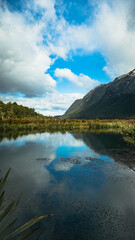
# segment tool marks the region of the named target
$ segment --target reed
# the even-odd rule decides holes
[[[0,240],[6,240],[11,239],[21,234],[25,231],[28,230],[27,232],[17,238],[17,240],[21,240],[25,239],[39,229],[39,227],[34,228],[29,230],[30,227],[34,225],[34,224],[47,217],[53,215],[51,214],[47,214],[42,216],[36,217],[32,219],[15,230],[13,232],[12,230],[14,226],[18,219],[12,220],[12,218],[19,204],[21,198],[21,194],[17,201],[13,200],[8,206],[4,207],[5,199],[5,193],[4,189],[8,176],[10,172],[10,168],[6,173],[5,177],[1,177],[0,182]]]
[[[97,119],[93,120],[79,119],[57,119],[49,117],[47,118],[34,118],[30,118],[26,117],[28,118],[20,118],[22,119],[16,118],[6,118],[2,120],[1,118],[0,123],[0,132],[5,134],[10,131],[15,133],[26,130],[27,131],[40,131],[38,132],[45,131],[73,131],[77,130],[84,131],[84,130],[91,131],[95,130],[110,131],[110,130],[121,134],[127,139],[129,139],[125,137],[129,137],[133,139],[132,142],[134,142],[135,140],[135,119],[131,120],[132,119],[126,120],[122,120],[116,119],[112,120],[103,120]]]

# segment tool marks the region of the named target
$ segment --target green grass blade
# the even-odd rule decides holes
[[[8,176],[11,170],[12,169],[9,169],[6,174],[4,178],[4,180],[3,178],[0,184],[0,195],[1,193],[2,192],[6,182]]]
[[[0,210],[2,207],[2,203],[3,205],[5,191],[4,190],[0,196]]]
[[[0,184],[1,184],[2,178],[1,176],[0,180]],[[1,172],[1,171],[0,170],[0,172]]]
[[[6,225],[16,210],[20,201],[22,194],[21,194],[17,201],[15,203],[11,210],[4,220],[0,226],[0,229],[3,229]]]
[[[23,240],[27,238],[39,229],[40,229],[40,227],[36,227],[38,228],[33,229],[30,231],[26,233],[22,236],[21,235],[18,239],[17,237],[17,240]]]
[[[47,217],[52,215],[54,214],[46,214],[46,215],[38,217],[36,217],[32,219],[20,227],[12,233],[8,235],[5,239],[5,240],[10,238],[13,237],[14,237],[22,232],[26,230],[30,227],[34,225],[34,224]]]
[[[11,232],[16,220],[13,221],[9,223],[9,222],[17,208],[19,204],[22,194],[20,196],[17,201],[13,201],[5,208],[3,208],[4,195],[5,193],[3,190],[5,186],[7,179],[11,169],[9,169],[6,174],[5,177],[0,179],[0,240],[7,240],[16,236],[19,234],[20,234],[35,224],[41,220],[49,216],[51,216],[54,214],[47,214],[43,216],[37,217],[34,218],[29,221],[17,229],[13,232]],[[33,233],[39,229],[39,227],[37,227],[33,229],[28,231],[28,232],[18,238],[18,240],[23,240],[27,238]]]
[[[2,214],[0,214],[0,222],[3,221],[6,216],[11,210],[14,206],[16,202],[14,201],[12,201],[8,207],[4,210]]]
[[[7,235],[14,225],[16,221],[16,220],[12,221],[0,234],[0,240],[5,240]]]

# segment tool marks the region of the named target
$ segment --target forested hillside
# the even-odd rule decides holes
[[[42,115],[35,112],[34,108],[31,108],[25,107],[21,105],[19,105],[15,102],[13,103],[9,102],[6,104],[4,104],[1,100],[0,103],[0,119],[7,118],[16,118],[33,117],[42,117]]]

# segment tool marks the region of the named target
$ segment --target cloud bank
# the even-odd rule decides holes
[[[59,51],[59,47],[63,48],[64,57],[72,50],[76,55],[80,50],[85,54],[89,54],[98,51],[105,57],[107,63],[104,69],[108,75],[112,78],[120,74],[126,73],[131,70],[135,67],[135,57],[134,59],[135,51],[135,44],[134,46],[135,38],[135,17],[133,13],[135,8],[135,2],[131,0],[128,1],[114,0],[113,3],[109,1],[98,1],[93,21],[91,21],[91,17],[88,18],[87,24],[75,25],[67,25],[67,23],[63,26],[63,30],[60,36],[57,40],[55,44],[55,52]]]
[[[27,97],[13,96],[9,95],[11,96],[5,95],[7,96],[0,96],[0,99],[6,103],[10,101],[11,102],[16,102],[20,105],[27,106],[31,108],[34,108],[38,112],[44,115],[53,116],[58,115],[62,115],[70,106],[76,99],[84,97],[83,96],[83,94],[79,93],[64,93],[62,94],[55,90],[56,91],[50,92],[48,92],[45,97],[33,97],[31,98]]]
[[[0,72],[0,86],[1,92],[9,92],[11,93],[16,92],[20,92],[28,96],[39,96],[50,90],[56,86],[55,80],[48,74],[44,74],[53,62],[49,56],[50,54],[49,50],[42,44],[43,38],[41,33],[43,25],[40,22],[33,24],[26,22],[26,16],[23,16],[23,14],[15,12],[11,12],[6,8],[0,10],[0,61],[1,65]]]
[[[60,78],[66,79],[79,87],[81,93],[81,88],[88,86],[89,90],[97,85],[98,81],[82,73],[75,75],[70,69],[64,68],[57,68],[52,75],[47,72],[54,63],[56,58],[62,58],[66,60],[77,54],[90,54],[94,52],[100,52],[106,60],[106,64],[103,69],[111,78],[129,71],[135,67],[135,23],[135,18],[134,14],[135,4],[133,0],[126,1],[118,0],[111,1],[107,0],[93,1],[95,12],[92,20],[90,15],[85,22],[80,24],[69,23],[62,14],[57,15],[55,5],[58,4],[57,0],[31,0],[25,5],[21,11],[13,10],[12,12],[3,1],[0,1],[0,89],[1,93],[7,93],[11,95],[18,92],[23,94],[26,97],[23,101],[28,107],[31,96],[34,98],[33,103],[39,97],[42,103],[42,109],[48,109],[46,113],[62,108],[59,112],[63,112],[65,108],[69,103],[62,106],[56,95],[58,94],[60,99],[65,98],[64,92],[63,95],[56,91],[57,79]],[[74,98],[79,96],[79,93],[74,93]],[[58,100],[50,102],[53,97]],[[19,97],[16,102],[20,102]],[[4,100],[3,94],[1,97]]]

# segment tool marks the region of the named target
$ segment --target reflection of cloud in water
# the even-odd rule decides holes
[[[44,168],[45,163],[44,162],[40,162],[35,160],[36,158],[41,157],[47,156],[47,157],[51,163],[55,157],[55,153],[51,151],[51,148],[49,148],[44,145],[37,142],[38,143],[28,143],[18,147],[14,147],[13,143],[9,146],[5,146],[1,151],[1,168],[6,171],[10,166],[12,170],[10,177],[10,185],[12,193],[16,193],[17,196],[20,191],[25,191],[24,196],[27,195],[27,197],[29,196],[38,189],[40,189],[48,187],[48,185],[50,181],[50,175],[47,169]],[[17,182],[17,187],[16,184],[16,180]],[[48,161],[47,164],[49,164]],[[16,186],[16,188],[13,187]]]
[[[92,162],[96,160],[100,161],[98,162],[103,162],[100,159],[100,155],[94,152],[89,149],[84,145],[83,147],[70,149],[66,148],[64,148],[65,151],[67,155],[67,157],[64,157],[64,154],[61,154],[61,156],[57,156],[58,162],[57,160],[54,164],[54,167],[56,171],[68,171],[76,164],[81,164],[83,166],[87,166]]]
[[[48,133],[47,132],[45,136],[47,140],[48,145],[49,144],[57,146],[55,147],[61,146],[65,146],[80,147],[84,145],[83,140],[76,140],[72,135],[68,133],[64,134],[59,133],[51,134],[51,135]]]
[[[29,179],[31,175],[31,178],[39,179],[38,180],[39,183],[41,176],[40,178],[41,173],[39,173],[39,177],[37,178],[36,177],[36,170],[38,173],[38,168],[39,164],[34,163],[34,159],[41,160],[39,169],[43,169],[43,171],[45,171],[43,167],[45,164],[46,166],[48,165],[55,159],[56,155],[57,148],[60,146],[66,146],[79,147],[84,145],[82,140],[75,140],[73,136],[71,134],[67,133],[66,134],[56,133],[52,134],[48,133],[42,133],[40,134],[30,134],[26,136],[20,136],[16,139],[15,140],[13,139],[9,140],[5,138],[3,140],[0,145],[1,148],[7,148],[9,149],[7,150],[12,152],[12,155],[10,152],[10,160],[6,159],[4,165],[8,166],[7,167],[7,169],[10,165],[15,170],[16,168],[16,171],[20,171],[20,178],[22,172],[22,178],[27,173],[28,173]],[[66,166],[61,164],[61,166],[57,167],[59,169],[68,170],[71,168],[70,164],[66,164]],[[12,151],[15,147],[16,155],[15,153],[14,155]],[[4,155],[1,157],[4,158]],[[29,159],[27,158],[31,158],[31,160]]]
[[[18,137],[16,140],[11,139],[11,140],[4,139],[0,145],[1,157],[1,167],[4,172],[11,166],[12,170],[10,177],[10,186],[13,194],[18,195],[21,189],[25,189],[24,195],[30,195],[40,188],[40,189],[48,187],[51,177],[48,170],[44,167],[49,165],[56,157],[56,151],[58,147],[64,145],[69,146],[73,146],[77,147],[83,145],[83,141],[79,141],[74,139],[71,134],[63,134],[57,133],[53,134],[45,133],[40,134],[32,134],[25,136]],[[71,168],[71,164],[67,162],[64,166],[61,162],[61,166],[56,166],[57,169],[65,171],[69,170]],[[17,180],[17,188],[15,189],[14,187],[16,184]]]
[[[41,215],[45,213],[52,212],[55,214],[53,219],[45,221],[45,234],[42,239],[44,240],[46,236],[46,230],[50,230],[59,231],[63,234],[61,238],[73,230],[74,239],[77,239],[75,233],[85,233],[90,231],[90,227],[89,223],[97,228],[109,232],[109,228],[113,227],[112,231],[115,237],[111,238],[111,240],[117,237],[116,230],[120,239],[133,239],[128,237],[120,238],[119,231],[123,233],[128,225],[127,220],[132,224],[131,217],[135,217],[135,204],[134,206],[135,196],[134,186],[135,180],[135,174],[124,166],[117,163],[108,157],[101,156],[100,151],[94,152],[85,145],[82,140],[75,139],[69,134],[62,134],[58,133],[54,134],[45,133],[33,135],[33,134],[9,141],[5,139],[0,145],[0,157],[1,155],[0,165],[2,172],[11,166],[12,170],[7,186],[8,192],[8,199],[16,199],[21,191],[23,195],[19,210],[19,214],[23,222],[37,215]],[[66,230],[63,226],[63,222],[67,226]],[[79,219],[76,224],[76,218]],[[121,224],[121,230],[118,229]],[[80,230],[81,226],[84,231]],[[102,222],[102,226],[98,225]],[[54,239],[53,237],[47,239]],[[52,221],[50,225],[49,221]]]
[[[74,166],[77,164],[78,165],[82,165],[80,166],[90,168],[92,167],[93,169],[97,169],[100,167],[98,166],[104,165],[104,169],[105,167],[105,163],[113,162],[113,160],[109,158],[105,157],[105,160],[104,158],[97,155],[89,154],[88,156],[83,154],[81,158],[79,155],[74,155],[68,158],[58,157],[58,161],[53,164],[56,171],[68,171]]]
[[[69,161],[66,162],[60,161],[59,162],[55,164],[55,170],[58,171],[69,171],[72,167],[74,164],[73,164]]]
[[[1,143],[1,145],[13,144],[17,146],[25,144],[28,142],[37,142],[45,143],[51,146],[55,146],[56,149],[59,146],[65,145],[66,146],[70,146],[79,147],[84,145],[83,141],[81,140],[76,140],[72,135],[68,133],[64,134],[59,133],[55,133],[51,134],[46,132],[45,133],[41,133],[25,135],[26,136],[20,136],[16,139],[15,140],[13,139],[9,140],[6,138],[5,137]]]

